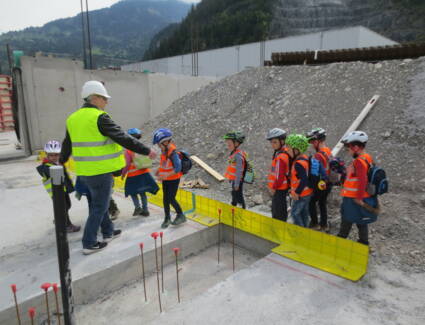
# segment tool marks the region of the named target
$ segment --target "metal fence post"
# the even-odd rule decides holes
[[[52,166],[50,169],[50,174],[52,182],[53,201],[56,236],[59,269],[61,285],[62,308],[65,325],[75,325],[74,312],[74,307],[72,291],[72,280],[69,262],[69,247],[66,228],[66,208],[64,186],[64,171],[62,166]]]

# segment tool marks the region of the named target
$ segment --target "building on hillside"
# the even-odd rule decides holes
[[[165,58],[129,64],[122,66],[121,69],[125,71],[144,72],[148,71],[167,74],[207,76],[222,77],[239,72],[248,67],[257,67],[262,66],[265,60],[270,60],[272,52],[288,52],[314,50],[331,50],[377,46],[396,45],[397,43],[370,30],[362,26],[340,29],[270,40],[211,50]]]

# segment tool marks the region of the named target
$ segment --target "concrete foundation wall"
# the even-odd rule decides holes
[[[103,81],[111,97],[106,110],[118,124],[124,128],[139,127],[145,122],[161,113],[175,100],[215,80],[215,78],[210,78],[148,74],[135,72],[103,70],[84,70],[81,62],[64,59],[41,57],[23,57],[21,61],[24,96],[32,151],[42,148],[45,142],[52,139],[62,140],[65,134],[66,117],[82,105],[82,100],[80,94],[82,85],[89,80]]]
[[[283,38],[265,41],[264,54],[264,60],[270,60],[273,52],[288,52],[312,50],[332,50],[348,48],[353,48],[388,45],[395,45],[397,43],[378,34],[364,27],[354,27]],[[248,67],[257,67],[263,64],[261,56],[261,42],[247,44],[200,52],[198,54],[198,74],[201,76],[210,76],[221,77],[233,74],[241,71]],[[148,70],[154,72],[160,72],[168,74],[192,75],[192,54],[177,56],[125,65],[121,68],[126,71],[140,71]]]

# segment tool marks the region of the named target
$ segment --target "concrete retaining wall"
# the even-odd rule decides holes
[[[221,77],[233,74],[241,71],[248,67],[258,67],[262,65],[264,60],[270,60],[273,52],[288,52],[314,50],[330,50],[376,46],[395,45],[397,43],[374,32],[362,26],[348,28],[301,35],[265,41],[262,47],[260,42],[246,44],[212,50],[199,52],[198,55],[198,74],[201,76],[210,76]],[[192,75],[192,54],[183,55],[135,63],[122,66],[122,69],[126,71],[142,71],[146,70],[170,74]]]
[[[80,95],[82,85],[89,80],[96,80],[103,81],[112,98],[109,102],[106,110],[118,124],[124,128],[139,127],[145,122],[161,113],[175,100],[215,80],[215,78],[180,76],[148,74],[135,72],[103,70],[84,70],[81,62],[72,60],[42,57],[23,57],[21,61],[24,96],[28,122],[29,133],[32,151],[42,148],[45,142],[52,139],[62,140],[65,134],[65,123],[67,116],[81,106],[82,102]]]

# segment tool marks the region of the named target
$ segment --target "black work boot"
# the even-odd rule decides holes
[[[185,222],[186,222],[186,218],[184,214],[177,214],[176,218],[175,219],[172,223],[172,225],[176,226],[181,224]]]

